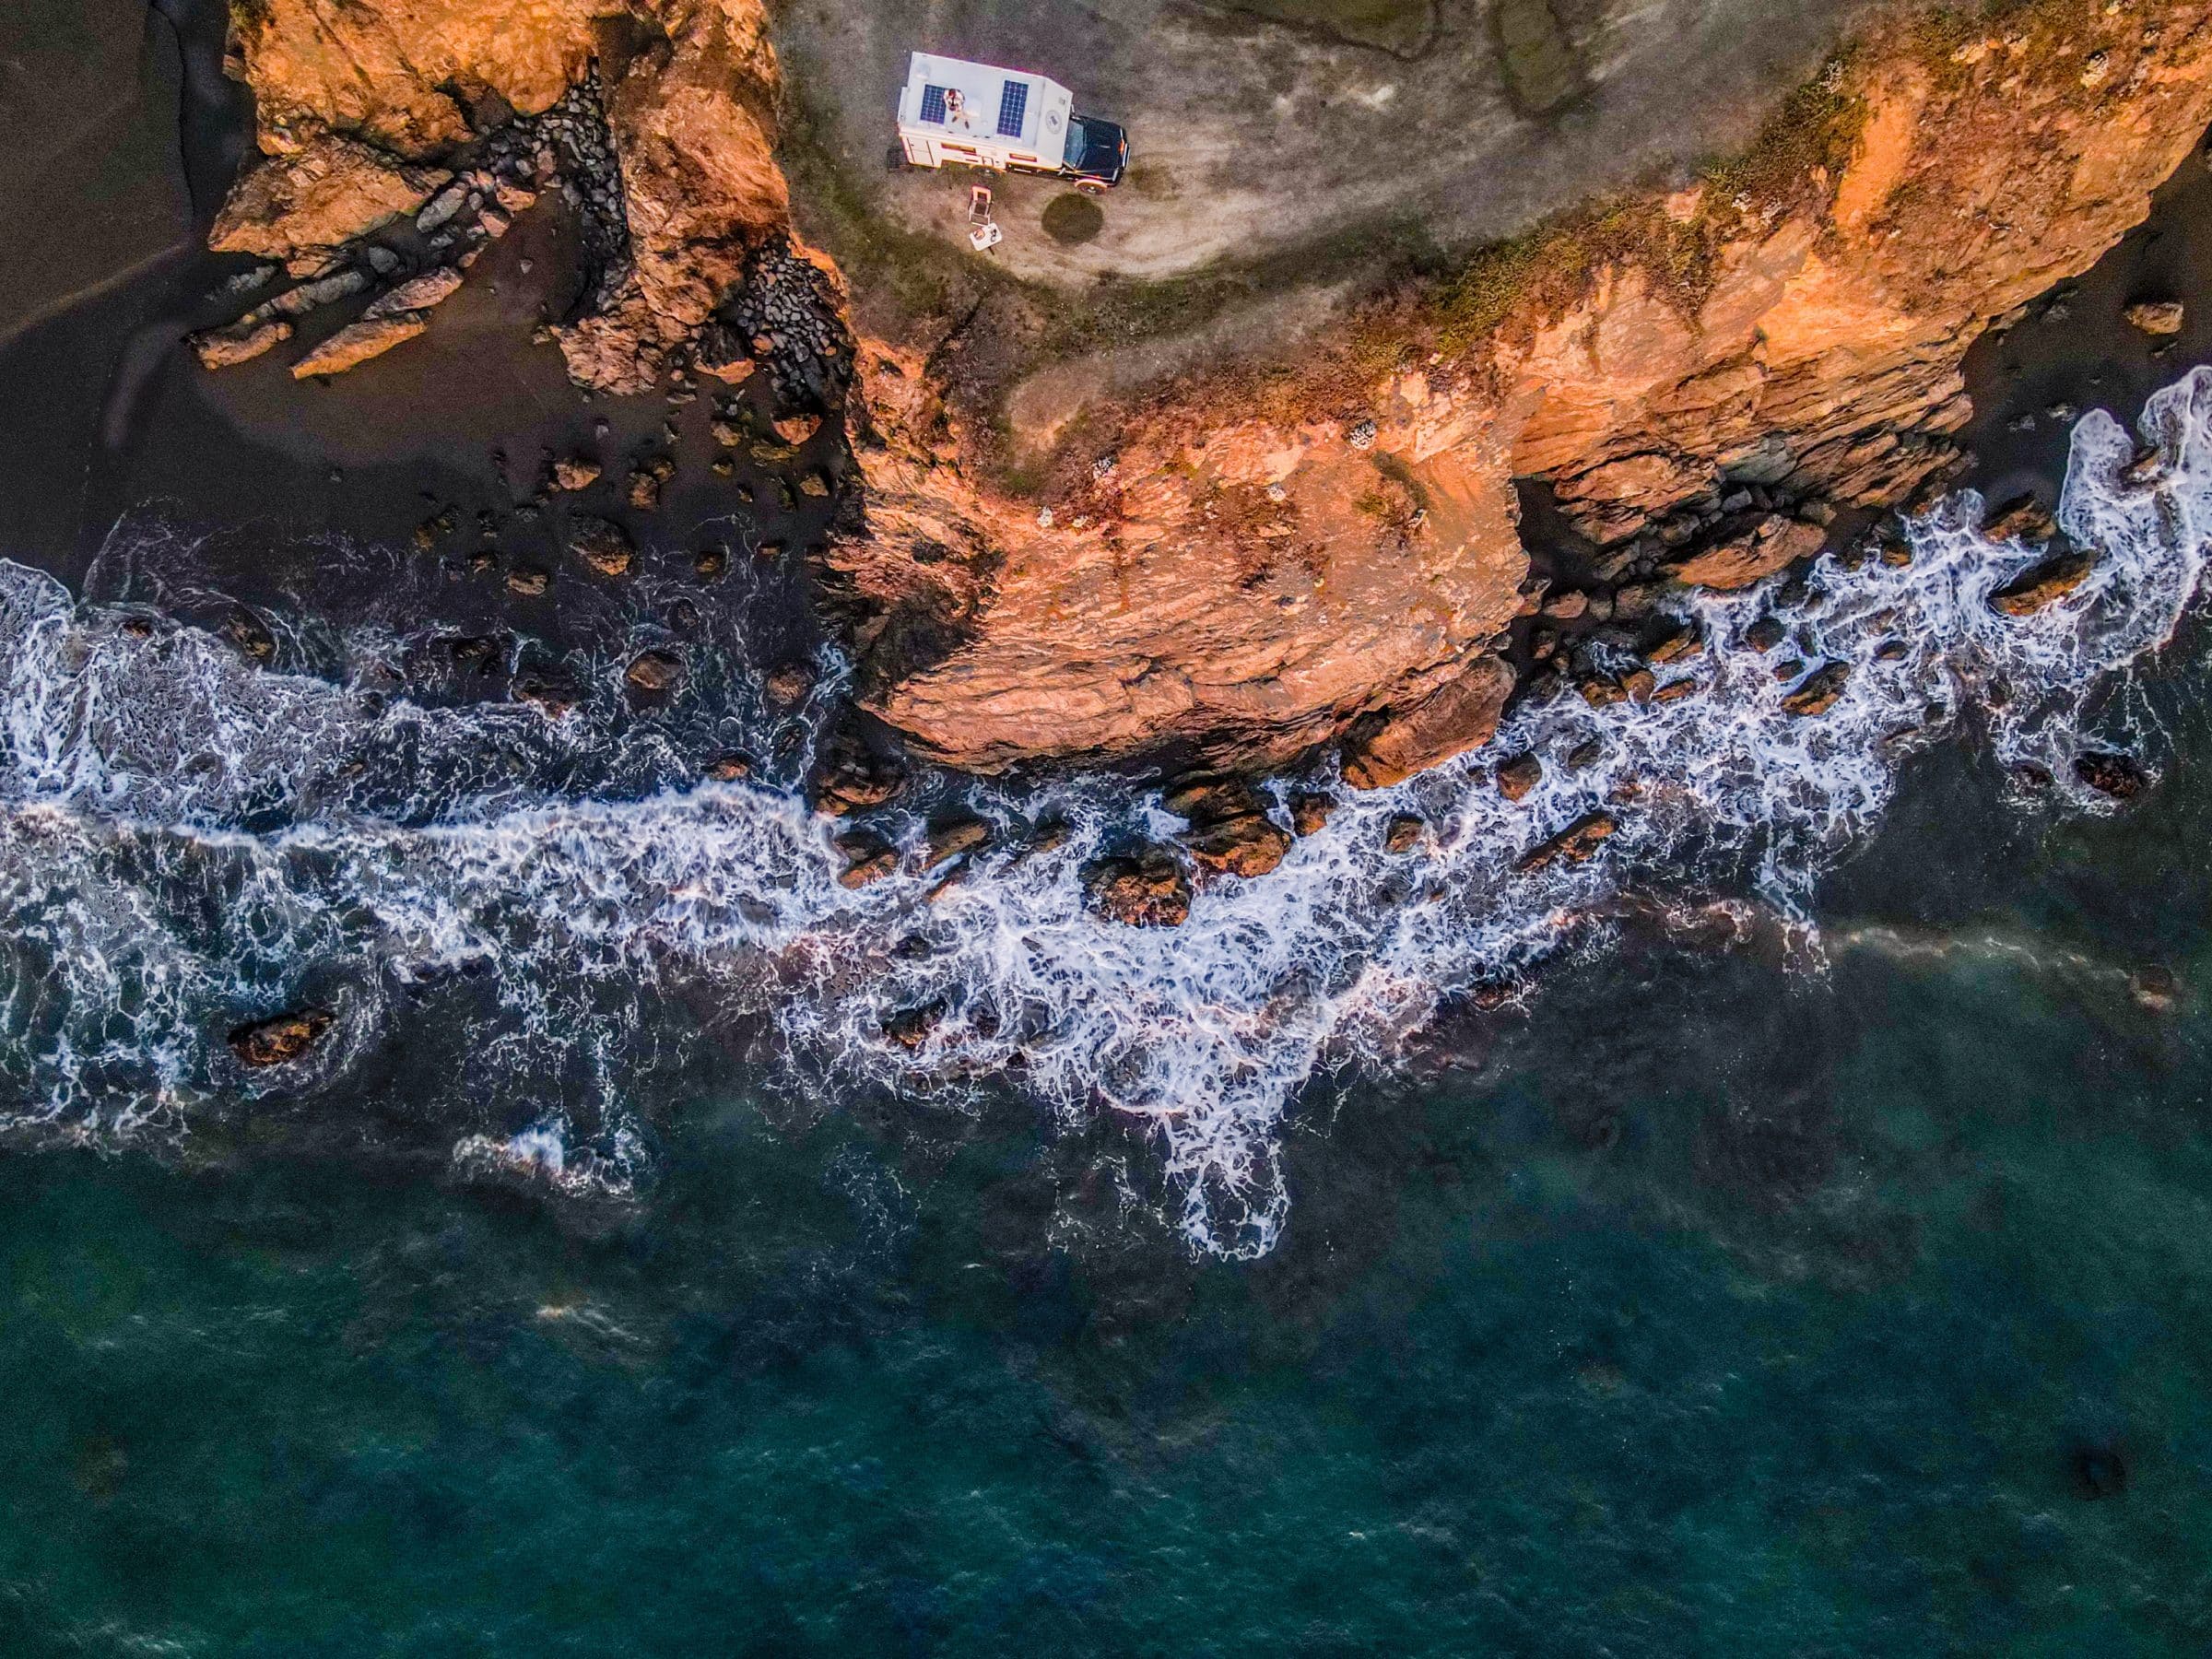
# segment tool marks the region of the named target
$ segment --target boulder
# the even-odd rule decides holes
[[[838,877],[840,884],[850,889],[856,889],[893,875],[899,866],[896,851],[879,837],[867,832],[853,832],[836,837],[832,843],[847,862]]]
[[[770,701],[782,708],[793,708],[803,702],[814,688],[815,677],[812,666],[804,663],[792,663],[772,670],[764,679],[764,691]]]
[[[1427,821],[1418,815],[1403,814],[1393,817],[1386,827],[1383,844],[1386,852],[1394,855],[1409,852],[1418,845],[1429,828]]]
[[[846,727],[825,743],[814,782],[818,810],[831,816],[843,817],[887,804],[903,789],[906,780],[905,769],[895,758],[874,753],[857,732]]]
[[[1560,862],[1579,864],[1587,862],[1618,829],[1617,820],[1605,812],[1593,812],[1580,818],[1523,857],[1515,867],[1523,873],[1535,873]]]
[[[1532,752],[1525,752],[1502,762],[1497,770],[1496,782],[1500,794],[1509,801],[1517,803],[1524,799],[1541,783],[1544,773],[1541,759]]]
[[[2071,550],[2042,560],[1992,594],[1988,602],[1992,609],[2006,617],[2018,618],[2038,614],[2078,589],[2096,563],[2093,552]]]
[[[364,319],[374,319],[408,312],[426,311],[441,303],[460,288],[464,280],[462,273],[451,267],[440,266],[399,284],[372,301],[363,313]]]
[[[277,318],[254,324],[241,324],[193,335],[189,342],[204,370],[214,371],[230,367],[256,359],[293,336],[293,324]]]
[[[1826,532],[1818,526],[1795,521],[1771,512],[1749,528],[1666,567],[1676,579],[1688,584],[1716,591],[1735,591],[1753,585],[1802,559],[1817,554],[1826,544]]]
[[[947,1012],[947,1005],[940,1001],[893,1013],[882,1021],[882,1030],[886,1037],[901,1047],[911,1050],[921,1049],[942,1023]]]
[[[1491,740],[1514,684],[1513,669],[1496,655],[1477,656],[1458,677],[1409,708],[1364,725],[1345,747],[1343,774],[1347,784],[1369,791],[1390,786]]]
[[[1164,848],[1150,847],[1132,855],[1103,858],[1085,865],[1079,876],[1090,908],[1105,919],[1134,927],[1176,927],[1188,920],[1192,889],[1182,864]]]
[[[240,1061],[250,1067],[264,1068],[291,1063],[305,1054],[323,1038],[334,1022],[334,1016],[325,1009],[307,1007],[235,1028],[229,1032],[227,1041]]]
[[[1982,528],[1983,535],[1993,543],[2017,541],[2027,544],[2048,543],[2058,532],[2053,514],[2031,493],[2010,499],[1986,517]]]
[[[332,335],[292,366],[291,374],[297,380],[343,373],[425,333],[429,324],[426,315],[418,312],[406,312],[359,321]]]
[[[1290,834],[1263,814],[1256,812],[1206,821],[1182,839],[1195,862],[1206,870],[1252,879],[1268,874],[1280,865],[1293,843]]]
[[[611,578],[623,576],[630,570],[635,548],[627,532],[612,522],[594,517],[578,517],[570,525],[569,547],[584,562],[602,574]]]
[[[686,677],[686,669],[681,657],[670,652],[655,649],[642,652],[631,660],[625,674],[626,682],[633,691],[648,696],[668,696],[679,690]]]
[[[962,855],[975,851],[987,844],[991,837],[991,825],[986,821],[971,815],[964,814],[931,822],[927,831],[924,869],[933,870]]]
[[[570,492],[581,491],[597,481],[602,475],[602,466],[594,460],[583,457],[567,457],[555,462],[552,471],[553,485],[559,490]]]
[[[782,442],[794,447],[804,444],[816,435],[822,426],[822,417],[808,412],[775,418],[771,422],[772,429]]]
[[[2185,307],[2180,300],[2137,302],[2126,308],[2123,315],[2129,325],[2145,335],[2156,338],[2170,338],[2182,333],[2185,324]]]
[[[1301,838],[1316,834],[1325,828],[1336,810],[1338,804],[1333,796],[1314,793],[1302,793],[1293,796],[1289,803],[1293,831]]]

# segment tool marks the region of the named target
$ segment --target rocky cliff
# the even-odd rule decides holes
[[[871,533],[839,548],[837,560],[891,611],[959,619],[962,643],[877,691],[883,716],[956,765],[993,767],[1022,756],[1114,752],[1182,737],[1265,755],[1350,730],[1354,781],[1387,781],[1488,736],[1505,677],[1485,646],[1524,601],[1514,480],[1547,481],[1581,530],[1623,550],[1614,569],[1700,576],[1671,555],[1689,537],[1717,539],[1712,585],[1738,585],[1809,551],[1806,537],[1721,513],[1748,486],[1823,524],[1830,505],[1893,505],[1955,465],[1950,439],[1971,414],[1959,370],[1970,346],[2018,305],[2089,265],[2134,223],[2212,119],[2212,6],[2017,6],[1986,26],[1908,19],[1890,26],[1790,101],[1755,151],[1680,194],[1589,207],[1479,258],[1458,278],[1350,315],[1305,369],[1265,382],[1195,378],[1110,422],[1094,467],[1039,516],[994,499],[963,470],[959,431],[915,365],[884,355],[865,383],[880,441],[863,444]]]
[[[862,478],[855,527],[825,554],[824,575],[849,609],[869,706],[937,759],[982,770],[1033,758],[1119,756],[1184,743],[1264,763],[1342,737],[1353,782],[1382,784],[1488,737],[1514,679],[1498,654],[1510,622],[1538,608],[1519,533],[1517,481],[1543,481],[1617,573],[1735,586],[1817,549],[1835,506],[1891,504],[1947,472],[1968,409],[1959,369],[1974,339],[2031,297],[2088,266],[2127,229],[2212,120],[2212,1],[2033,0],[1975,18],[1900,17],[1789,100],[1758,146],[1689,188],[1577,208],[1442,277],[1352,303],[1288,368],[1194,375],[1119,408],[1092,411],[1041,501],[994,487],[972,423],[946,394],[964,343],[859,342],[848,418]],[[613,179],[540,153],[531,189],[556,179],[608,218],[613,241],[591,305],[558,335],[578,380],[634,392],[687,352],[719,302],[788,230],[788,197],[772,153],[777,73],[758,0],[237,0],[239,65],[258,92],[265,160],[241,182],[217,243],[287,259],[307,278],[392,215],[435,213],[443,177],[489,135],[578,109],[603,127]],[[501,178],[485,172],[465,201],[497,227]]]

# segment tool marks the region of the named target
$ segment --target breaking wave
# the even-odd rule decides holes
[[[335,1094],[447,1130],[457,1175],[620,1199],[652,1178],[653,1127],[635,1110],[639,1082],[682,1041],[662,1008],[679,997],[702,1029],[754,1018],[777,1030],[784,1077],[827,1092],[855,1082],[947,1096],[1006,1078],[1076,1122],[1107,1112],[1147,1129],[1163,1155],[1180,1225],[1197,1248],[1251,1256],[1271,1248],[1288,1212],[1277,1138],[1296,1092],[1324,1068],[1387,1064],[1450,996],[1517,982],[1593,923],[1626,877],[1741,881],[1802,922],[1822,869],[1880,818],[1906,756],[1975,718],[2001,759],[2095,811],[2110,804],[2075,781],[2075,754],[2145,734],[2084,729],[2142,722],[2139,703],[2099,694],[2171,638],[2199,582],[2212,504],[2212,371],[2199,371],[2154,399],[2143,420],[2155,465],[2101,412],[2078,425],[2060,524],[2100,557],[2070,598],[2026,619],[1999,617],[1987,600],[2041,553],[1982,535],[1982,501],[1964,493],[1903,526],[1910,564],[1825,558],[1806,580],[1682,602],[1707,645],[1667,672],[1700,687],[1680,699],[1594,710],[1571,691],[1517,708],[1491,747],[1384,793],[1354,794],[1269,877],[1202,888],[1183,928],[1140,932],[1100,921],[1084,907],[1079,868],[1134,828],[1177,824],[1109,779],[972,792],[969,804],[1004,831],[950,882],[920,869],[923,823],[909,817],[901,873],[854,892],[839,885],[831,830],[790,792],[742,783],[686,786],[674,764],[578,767],[620,736],[619,663],[605,664],[561,720],[517,704],[429,709],[377,686],[257,670],[214,635],[76,603],[51,578],[0,562],[0,1101],[13,1133],[113,1145]],[[224,1041],[231,1027],[309,1003],[334,1015],[330,1034],[290,1065],[253,1070]],[[1588,863],[1516,867],[1561,827],[1603,810],[1618,828]],[[1793,688],[1831,663],[1850,667],[1832,708],[1800,719],[1783,707]],[[1489,781],[1497,759],[1526,749],[1545,758],[1544,782],[1515,805]],[[1412,850],[1384,851],[1389,822],[1417,812],[1430,828]],[[1069,830],[1049,848],[1026,832],[1049,816]],[[648,780],[629,799],[603,798],[613,776]],[[1787,637],[1762,650],[1752,625],[1766,617]]]

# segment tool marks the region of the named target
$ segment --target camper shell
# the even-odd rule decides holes
[[[1040,75],[915,52],[898,109],[898,130],[905,161],[932,170],[953,164],[1065,178],[1085,190],[1102,191],[1119,183],[1127,167],[1128,141],[1119,124],[1074,113],[1069,89]]]

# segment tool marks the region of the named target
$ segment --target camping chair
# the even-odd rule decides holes
[[[972,186],[969,217],[971,244],[979,253],[985,253],[997,245],[1003,238],[1003,231],[994,222],[992,213],[992,190],[984,186]]]

